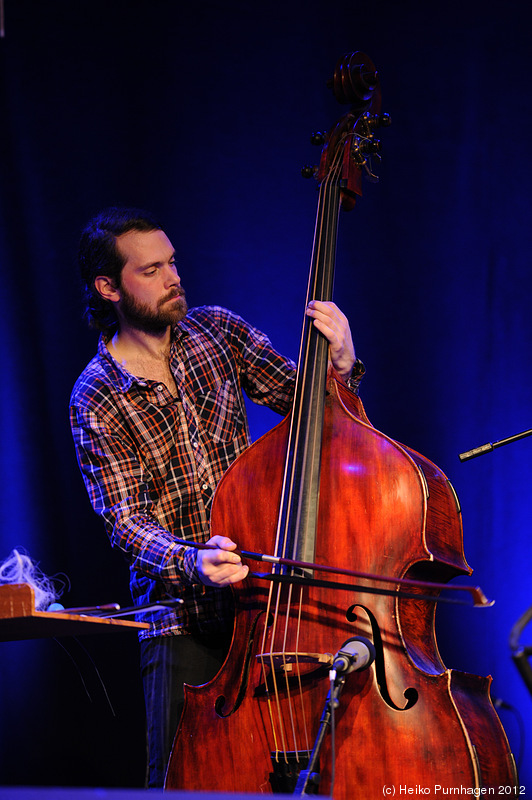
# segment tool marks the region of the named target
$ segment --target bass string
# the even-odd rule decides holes
[[[285,657],[283,664],[284,670],[287,696],[289,699],[289,707],[291,719],[291,725],[293,733],[294,750],[297,755],[303,749],[310,754],[308,725],[306,721],[308,716],[306,712],[302,682],[299,657],[300,653],[299,646],[301,627],[301,620],[303,604],[303,587],[299,587],[299,599],[297,602],[297,620],[294,653],[292,662],[297,680],[297,690],[296,697],[299,697],[299,703],[301,707],[301,716],[304,739],[304,749],[299,745],[295,722],[295,698],[292,705],[289,682],[289,673],[290,669]],[[291,619],[292,603],[292,594],[294,591],[294,585],[289,585],[289,599],[287,605],[288,609],[285,620],[285,629],[284,644],[282,652],[286,655],[289,631]]]
[[[328,299],[332,290],[332,273],[334,265],[334,238],[328,236],[331,220],[338,217],[339,209],[339,197],[337,192],[331,191],[338,186],[342,164],[341,148],[338,148],[330,171],[322,183],[320,191],[319,211],[316,226],[313,249],[313,259],[314,265],[309,283],[307,302],[312,298]],[[299,442],[303,439],[306,453],[312,448],[311,468],[305,476],[305,481],[308,485],[321,467],[315,449],[320,445],[315,441],[310,441],[312,434],[311,427],[304,415],[304,410],[301,403],[295,410],[291,423],[289,442]],[[301,383],[309,381],[314,387],[317,382],[317,366],[310,350],[310,334],[301,345],[300,363]],[[300,485],[296,486],[296,471],[292,469],[291,474],[285,473],[283,492],[283,499],[286,491],[288,499],[287,507],[292,507],[297,501],[296,493],[301,493]],[[291,543],[287,530],[281,538],[281,532],[278,528],[276,543],[276,553],[282,540],[282,557],[294,557],[287,553],[287,548]],[[317,269],[320,261],[328,265],[328,269]],[[295,529],[300,530],[300,511]]]
[[[313,245],[313,268],[310,272],[307,293],[307,303],[312,299],[322,299],[325,295],[325,270],[315,268],[319,261],[333,265],[334,255],[334,240],[326,235],[332,218],[338,217],[339,207],[338,194],[330,190],[338,185],[341,176],[342,162],[341,146],[336,151],[330,171],[320,186],[319,203]],[[299,374],[298,383],[302,384],[308,380],[314,385],[316,381],[316,363],[310,352],[310,335],[302,336],[299,360]],[[290,507],[296,502],[295,497],[300,487],[295,485],[296,479],[296,470],[289,471],[289,460],[287,459],[282,492],[281,508]],[[309,431],[309,425],[303,417],[304,410],[300,403],[294,410],[291,421],[289,436],[290,444],[301,441],[303,424]],[[279,554],[280,547],[282,557],[293,557],[286,552],[291,539],[284,530],[284,537],[281,529],[282,521],[280,516],[277,532],[275,553]],[[319,468],[317,460],[312,458],[313,469]],[[310,319],[305,316],[305,324],[310,326]],[[308,433],[304,440],[308,450]],[[331,277],[328,284],[332,284]],[[285,504],[285,495],[288,499]]]
[[[285,737],[285,729],[282,723],[282,718],[280,698],[277,683],[274,655],[274,645],[278,620],[279,620],[280,594],[279,587],[270,587],[263,630],[260,658],[262,678],[266,694],[268,711],[271,725],[275,753],[284,752],[286,757],[287,749]],[[272,707],[272,699],[270,689],[270,683],[273,689],[276,714]],[[267,652],[267,638],[271,627],[269,652]],[[275,592],[275,610],[272,614],[273,596]],[[270,616],[273,620],[270,627],[269,623]],[[275,716],[278,723],[276,727]],[[267,669],[269,665],[269,676]],[[279,730],[279,741],[277,734]]]
[[[334,237],[330,238],[331,221],[334,216],[338,216],[339,208],[338,195],[332,190],[337,186],[341,165],[340,148],[335,155],[333,166],[322,185],[324,196],[323,210],[320,221],[318,240],[318,254],[321,254],[324,260],[322,268],[317,267],[314,271],[314,298],[329,299],[332,292],[332,273],[334,269]],[[299,659],[300,650],[299,646],[304,592],[303,587],[299,587],[296,634],[296,644],[294,658],[294,667],[298,682],[298,693],[299,697],[306,752],[310,757],[310,733],[307,721],[309,714],[306,705],[301,676],[301,665]],[[286,631],[284,639],[288,639],[288,627],[292,618],[290,602],[289,601],[286,617],[285,625]],[[317,365],[309,362],[309,352],[307,348],[304,366],[305,371],[309,369],[309,363],[313,371]],[[314,456],[311,460],[312,470],[319,469],[319,459]],[[302,409],[299,409],[298,432],[302,426]],[[300,749],[294,736],[296,754]],[[326,242],[322,243],[324,230]],[[290,586],[290,598],[293,587]],[[290,709],[292,714],[292,705]]]
[[[274,587],[272,583],[269,590],[268,600],[263,631],[261,651],[259,655],[261,667],[262,679],[266,696],[267,706],[273,740],[273,750],[277,755],[280,751],[277,735],[277,729],[274,720],[274,715],[270,691],[268,683],[268,675],[266,666],[265,655],[269,656],[269,664],[270,674],[274,676],[273,648],[270,648],[269,654],[266,653],[268,629],[269,629],[268,621],[270,617],[272,604],[272,596],[274,591]],[[276,706],[278,709],[279,700],[276,689],[275,682],[274,687],[276,695]],[[273,619],[275,623],[276,615],[273,614]],[[286,750],[285,745],[282,749]],[[282,728],[280,732],[282,735]]]
[[[268,616],[273,605],[275,606],[272,616],[270,643],[269,650],[267,644],[268,625],[266,620],[263,631],[262,650],[260,657],[263,684],[266,688],[266,696],[276,759],[282,753],[287,764],[289,760],[289,753],[293,752],[298,762],[300,752],[305,751],[310,756],[310,735],[307,721],[308,713],[305,704],[298,654],[304,591],[303,587],[288,586],[284,627],[281,621],[282,585],[270,588],[268,604]],[[297,699],[299,699],[304,745],[300,746],[297,721]],[[288,643],[291,624],[295,624],[295,651],[288,653]],[[290,688],[290,674],[293,670],[297,678],[296,692]],[[284,687],[285,703],[280,699]],[[284,681],[278,678],[279,670],[284,677]],[[295,591],[298,595],[294,601],[292,597]],[[277,647],[277,640],[282,643]],[[270,693],[269,684],[273,687]],[[269,682],[267,670],[269,666]]]
[[[310,733],[307,721],[309,715],[304,696],[299,656],[299,647],[303,601],[303,587],[299,587],[298,597],[293,604],[293,586],[289,587],[283,632],[280,621],[281,585],[274,588],[270,587],[266,618],[263,633],[261,659],[262,677],[266,690],[267,702],[275,753],[281,752],[287,762],[289,749],[294,752],[297,761],[302,749],[298,741],[296,709],[299,704],[305,751],[310,755]],[[320,211],[316,229],[315,243],[318,255],[322,253],[331,270],[334,253],[334,243],[329,236],[323,240],[324,231],[329,230],[332,215],[338,215],[339,206],[337,195],[333,195],[330,190],[333,183],[337,182],[341,164],[341,155],[337,153],[331,171],[323,183],[320,192]],[[315,298],[327,297],[325,286],[332,279],[323,274],[327,270],[315,269],[313,283],[308,287]],[[296,617],[295,648],[287,659],[287,643],[290,639],[290,629]],[[296,438],[300,437],[303,421],[300,407],[296,416]],[[279,667],[284,677],[285,703],[281,703],[281,690],[278,679]],[[304,375],[308,374],[309,366],[316,367],[311,363],[307,349],[302,364]],[[292,670],[297,677],[297,692],[291,692],[289,674]],[[292,473],[288,489],[289,506],[292,502],[294,492],[294,474]],[[270,647],[267,654],[268,619],[272,616]],[[286,534],[283,538],[283,556],[285,557],[289,539]],[[273,691],[273,701],[268,684],[267,666]],[[279,649],[276,645],[278,634],[283,643]],[[288,744],[290,730],[292,743],[290,748]],[[271,614],[275,597],[275,611]],[[277,550],[280,537],[278,529]],[[283,711],[284,705],[289,710]]]
[[[315,234],[314,253],[316,264],[313,273],[312,283],[309,282],[309,292],[307,302],[311,299],[331,300],[334,267],[335,237],[330,235],[331,228],[335,230],[339,212],[339,198],[338,189],[342,166],[342,148],[338,147],[331,168],[320,188],[320,208]],[[300,368],[305,381],[309,375],[313,387],[318,383],[317,365],[310,349],[310,335],[306,341]],[[296,440],[300,441],[302,429],[307,431],[305,440],[307,449],[311,435],[310,427],[303,415],[304,409],[300,406],[296,411]],[[306,476],[308,484],[312,482],[312,474],[320,470],[320,460],[315,453],[311,459],[310,476]],[[293,471],[289,497],[293,498],[295,475]],[[287,558],[286,549],[288,537],[284,536],[285,551],[283,555]],[[319,444],[311,441],[310,446],[318,447],[321,443],[321,438]]]

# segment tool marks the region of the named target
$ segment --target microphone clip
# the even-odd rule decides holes
[[[337,675],[346,675],[354,671],[360,671],[369,667],[375,661],[376,653],[373,643],[364,637],[356,636],[345,641],[334,657],[330,673],[331,675],[331,680],[335,680]]]

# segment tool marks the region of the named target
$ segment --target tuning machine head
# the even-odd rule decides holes
[[[303,178],[308,179],[316,177],[318,171],[318,167],[314,166],[306,165],[301,170],[301,174]]]

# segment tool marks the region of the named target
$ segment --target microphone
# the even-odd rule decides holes
[[[363,637],[353,637],[345,641],[337,653],[334,657],[333,664],[331,669],[340,674],[348,674],[354,671],[362,670],[371,666],[376,656],[374,645],[367,639]]]

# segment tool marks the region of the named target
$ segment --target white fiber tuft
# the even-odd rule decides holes
[[[37,564],[33,563],[30,557],[22,551],[13,549],[9,557],[0,564],[0,584],[13,583],[26,583],[32,586],[35,594],[35,608],[39,611],[45,611],[51,603],[55,602],[60,595],[56,590],[51,580],[41,572]]]

